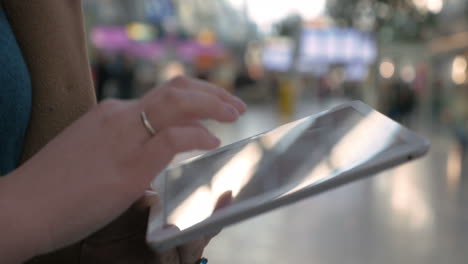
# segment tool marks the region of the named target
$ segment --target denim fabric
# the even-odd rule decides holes
[[[8,173],[15,169],[17,166],[23,145],[24,136],[29,122],[31,107],[32,93],[30,76],[26,64],[4,10],[0,7],[0,176]]]

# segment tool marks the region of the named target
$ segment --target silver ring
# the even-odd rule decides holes
[[[195,264],[207,264],[208,263],[208,259],[206,258],[202,258],[198,260]]]
[[[156,131],[153,127],[149,121],[145,112],[146,111],[142,111],[140,114],[141,120],[143,124],[146,129],[150,134],[151,136],[155,136],[156,135]]]

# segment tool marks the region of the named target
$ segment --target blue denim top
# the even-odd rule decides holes
[[[22,150],[24,137],[29,121],[31,109],[32,94],[31,81],[28,69],[4,10],[0,6],[0,176],[4,175],[15,169],[18,165],[19,158]]]

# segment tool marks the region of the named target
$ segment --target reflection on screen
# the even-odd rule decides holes
[[[206,219],[212,215],[219,198],[228,191],[232,193],[233,201],[229,208],[252,205],[279,198],[309,186],[319,183],[362,164],[380,154],[404,143],[399,136],[398,125],[385,119],[378,112],[364,116],[350,107],[346,107],[329,114],[319,116],[315,118],[306,118],[286,125],[267,133],[255,137],[251,140],[237,143],[216,153],[167,171],[164,198],[164,214],[166,223],[175,225],[183,230]]]

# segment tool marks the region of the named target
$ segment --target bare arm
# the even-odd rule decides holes
[[[35,219],[31,219],[30,215],[32,207],[25,202],[29,199],[29,195],[25,194],[21,188],[21,174],[18,170],[0,179],[0,212],[2,212],[0,218],[0,231],[1,235],[0,242],[0,262],[5,263],[19,263],[24,262],[27,258],[37,254],[39,245],[39,234],[41,230],[39,216]]]

